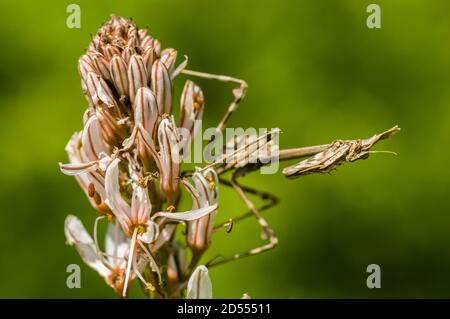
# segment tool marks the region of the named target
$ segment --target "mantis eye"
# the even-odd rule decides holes
[[[367,159],[369,157],[369,153],[367,152],[365,153],[364,153],[358,158],[363,159]]]

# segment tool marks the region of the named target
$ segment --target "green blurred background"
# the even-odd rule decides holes
[[[78,58],[89,43],[90,36],[111,13],[133,18],[141,26],[149,25],[152,35],[160,39],[165,47],[174,47],[190,57],[190,69],[241,77],[249,82],[248,95],[230,123],[231,127],[281,127],[281,147],[305,146],[330,142],[334,139],[366,137],[398,124],[403,128],[400,134],[378,145],[377,149],[395,150],[399,156],[375,154],[368,160],[341,167],[330,175],[310,176],[291,181],[278,174],[249,176],[242,182],[274,193],[281,198],[281,204],[264,214],[281,240],[279,246],[268,253],[245,259],[211,270],[215,297],[236,298],[247,292],[254,297],[294,298],[329,297],[450,297],[450,252],[449,175],[448,170],[450,131],[450,1],[380,1],[337,0],[305,1],[180,0],[112,1],[76,1],[81,7],[81,29],[66,28],[66,8],[70,1],[45,1],[1,0],[0,5],[0,134],[2,138],[0,162],[2,169],[0,180],[0,298],[70,297],[116,297],[95,272],[83,265],[81,289],[67,289],[66,284],[66,265],[82,262],[75,250],[65,245],[63,222],[67,213],[77,214],[90,229],[96,215],[74,179],[59,173],[57,162],[66,160],[64,146],[73,132],[80,129],[85,104],[76,67]],[[218,252],[228,254],[260,244],[259,231],[254,220],[235,225],[233,232],[214,236],[210,257]],[[230,85],[198,80],[207,98],[206,125],[217,123],[230,99]],[[218,219],[224,220],[246,209],[235,194],[223,188],[221,192],[221,208]],[[383,28],[370,30],[366,26],[366,6],[373,1],[381,5]],[[366,266],[372,263],[380,264],[382,271],[382,289],[369,290],[366,286]],[[183,76],[176,84],[179,90],[184,80]],[[138,289],[134,286],[133,295],[139,297]]]

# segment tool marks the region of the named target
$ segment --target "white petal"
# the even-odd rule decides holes
[[[155,219],[158,217],[164,217],[168,219],[180,221],[189,221],[196,220],[211,213],[217,209],[218,205],[214,203],[214,205],[203,207],[198,209],[185,212],[159,212],[155,214],[152,218]]]
[[[75,132],[70,139],[65,148],[66,153],[67,152],[69,159],[71,163],[78,163],[82,161],[80,155],[79,148],[81,144],[81,140],[82,132]]]
[[[217,203],[218,199],[218,184],[219,186],[218,178],[216,173],[213,169],[209,169],[203,173],[199,172],[193,173],[192,180],[194,181],[196,188],[200,194],[201,202],[201,206],[204,206],[208,204],[213,204]],[[212,181],[212,188],[209,180],[213,180]],[[209,181],[206,177],[208,175]]]
[[[99,100],[109,107],[113,107],[114,106],[116,102],[115,103],[114,97],[108,85],[103,79],[99,77],[98,79],[97,94]]]
[[[146,223],[149,218],[152,207],[150,201],[147,188],[143,188],[139,186],[135,186],[133,192],[131,202],[131,221],[135,224],[139,224]]]
[[[147,231],[138,238],[141,240],[141,241],[149,244],[154,242],[158,239],[159,233],[159,226],[155,223],[149,220],[147,223]]]
[[[200,194],[195,187],[190,184],[187,180],[183,179],[182,182],[186,189],[191,195],[192,201],[193,199],[192,209],[196,209],[205,205],[202,205],[202,199]]]
[[[107,231],[105,237],[105,251],[107,255],[108,260],[112,266],[123,268],[119,266],[125,264],[125,258],[129,251],[129,247],[130,241],[123,232],[119,225],[113,223],[109,223]]]
[[[130,211],[131,209],[127,202],[122,198],[120,190],[119,181],[119,167],[120,159],[114,159],[110,164],[106,172],[105,179],[105,188],[108,206],[110,207],[114,214],[118,219],[124,228],[130,220]]]
[[[142,143],[142,146],[146,148],[150,153],[155,161],[158,168],[160,171],[162,168],[162,166],[159,154],[156,150],[156,147],[154,142],[151,136],[144,128],[141,124],[137,124],[137,139],[138,143]]]
[[[109,156],[103,153],[100,153],[100,159],[98,163],[98,165],[99,169],[105,172],[106,172],[107,168],[111,162],[113,160]]]
[[[196,269],[192,274],[188,282],[187,291],[187,299],[212,299],[212,286],[211,281],[208,274],[208,269],[203,265],[199,265]]]
[[[91,161],[98,160],[100,152],[107,153],[109,152],[108,148],[103,139],[100,125],[97,117],[98,116],[94,115],[89,118],[84,127],[82,133],[82,148],[85,154],[89,159]]]
[[[67,240],[68,244],[75,246],[81,257],[86,264],[98,272],[101,276],[106,277],[110,275],[110,271],[102,262],[93,240],[91,236],[87,232],[80,220],[76,217],[72,215],[67,215],[65,222],[65,233]]]
[[[68,175],[73,176],[93,171],[95,171],[97,167],[97,161],[91,161],[93,162],[83,163],[73,163],[65,164],[59,163],[60,169],[64,174]]]

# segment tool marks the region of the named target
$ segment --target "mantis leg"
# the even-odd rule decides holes
[[[231,186],[235,189],[238,194],[250,210],[251,214],[256,218],[262,230],[262,234],[267,243],[261,246],[251,249],[250,250],[217,260],[213,260],[207,264],[208,268],[215,266],[231,261],[239,259],[245,257],[259,254],[269,250],[276,246],[278,243],[278,239],[275,235],[273,231],[270,227],[267,222],[262,216],[260,211],[256,207],[251,200],[247,197],[245,189],[240,185],[237,179],[247,173],[246,167],[236,170],[233,174],[230,182]]]
[[[188,75],[207,79],[216,80],[223,82],[229,82],[239,84],[239,87],[233,89],[234,98],[221,120],[216,128],[216,130],[221,132],[226,126],[231,116],[236,110],[238,106],[241,101],[245,96],[248,87],[247,83],[243,80],[223,75],[219,75],[201,72],[189,70],[184,69],[181,73]]]
[[[280,200],[276,196],[270,193],[262,191],[256,189],[241,185],[241,188],[247,193],[258,196],[263,200],[268,201],[268,202],[257,209],[260,213],[278,204]],[[214,232],[220,231],[221,229],[225,228],[229,229],[231,222],[231,226],[232,225],[240,221],[248,218],[254,215],[252,211],[248,211],[248,212],[240,215],[231,219],[230,221],[224,222],[214,227]],[[219,182],[224,185],[228,187],[233,187],[231,182],[225,179],[219,178]]]

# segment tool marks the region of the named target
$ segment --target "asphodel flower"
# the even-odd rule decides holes
[[[125,280],[126,263],[126,259],[129,253],[130,247],[129,242],[121,230],[113,223],[109,224],[105,237],[105,253],[101,252],[96,245],[94,240],[88,233],[80,220],[76,216],[68,215],[65,221],[65,233],[68,244],[73,245],[79,253],[84,262],[93,269],[97,271],[105,280],[118,294],[122,293]],[[144,264],[140,261],[141,269]]]
[[[195,270],[191,276],[188,283],[187,290],[187,299],[212,299],[212,286],[211,281],[209,277],[208,270],[204,265],[199,265]]]
[[[186,188],[190,193],[193,201],[192,209],[197,209],[201,207],[206,207],[210,205],[214,205],[218,203],[218,187],[219,183],[217,173],[212,169],[208,169],[203,172],[195,172],[192,177],[195,187],[186,181],[183,181]],[[209,246],[211,236],[215,219],[216,211],[204,217],[188,223],[187,226],[187,236],[186,240],[188,245],[195,254],[201,255]],[[198,259],[201,256],[197,256]]]
[[[76,178],[95,209],[101,213],[94,225],[95,240],[90,237],[77,217],[69,216],[66,221],[66,234],[69,243],[75,246],[86,263],[97,271],[121,296],[126,296],[129,284],[135,277],[139,278],[146,292],[155,297],[166,297],[184,285],[190,270],[186,265],[185,246],[175,240],[174,235],[178,224],[187,224],[207,218],[217,210],[217,201],[192,206],[189,211],[177,211],[176,206],[180,200],[181,163],[183,150],[190,147],[191,137],[181,142],[180,136],[182,129],[194,134],[195,128],[194,121],[201,118],[203,112],[204,98],[201,89],[191,81],[187,81],[181,99],[181,109],[180,128],[176,125],[172,113],[174,80],[186,66],[187,58],[177,67],[177,51],[171,48],[163,50],[159,41],[150,36],[146,29],[138,29],[134,23],[113,15],[98,31],[85,54],[79,59],[78,66],[83,94],[86,98],[88,106],[83,118],[83,129],[72,136],[66,148],[70,163],[60,165],[61,171]],[[106,215],[110,223],[105,244],[106,252],[102,252],[98,246],[96,237],[98,221]],[[117,244],[111,240],[112,226],[121,235],[116,237]],[[111,254],[111,249],[114,245],[122,247]],[[171,282],[168,286],[163,282]]]
[[[158,212],[151,216],[152,207],[148,193],[148,189],[139,185],[139,177],[136,172],[127,171],[138,180],[131,180],[132,195],[130,205],[125,201],[120,190],[119,166],[120,160],[115,158],[109,166],[106,173],[105,182],[107,202],[117,220],[121,226],[125,234],[131,237],[130,248],[130,253],[124,289],[124,296],[126,293],[128,279],[131,273],[131,259],[138,244],[147,254],[149,259],[153,261],[153,256],[145,248],[144,244],[153,244],[157,239],[159,232],[159,225],[154,222],[160,217],[164,217],[166,221],[188,221],[200,219],[204,216],[210,214],[217,209],[217,204],[204,207],[181,213],[173,212]],[[155,264],[156,271],[160,278],[160,271]]]
[[[106,198],[104,182],[104,173],[110,161],[110,156],[106,153],[109,152],[100,134],[97,119],[93,116],[87,120],[83,131],[73,135],[66,147],[70,162],[69,164],[59,164],[63,173],[75,176],[81,187],[89,198],[93,207],[103,214],[110,215],[110,209],[105,203]]]
[[[179,127],[185,129],[188,133],[181,142],[182,143],[181,147],[184,151],[188,149],[192,139],[194,138],[198,132],[203,113],[205,102],[204,96],[201,88],[191,81],[186,81],[181,97],[181,110]]]

